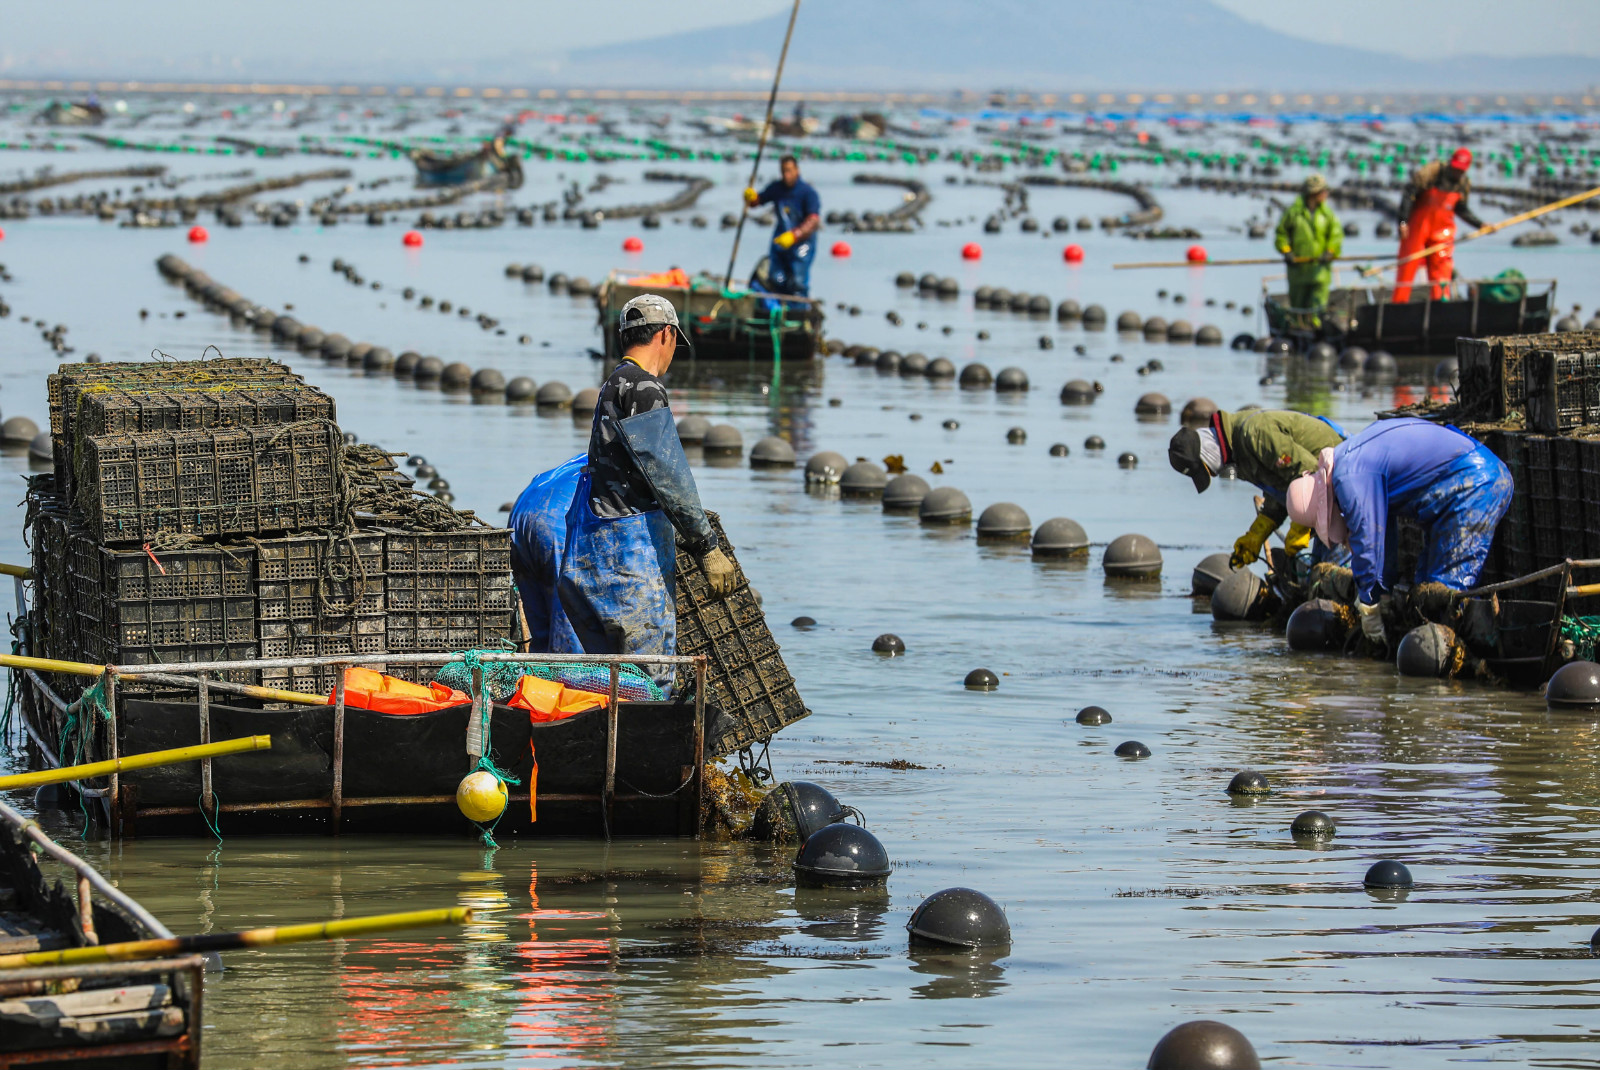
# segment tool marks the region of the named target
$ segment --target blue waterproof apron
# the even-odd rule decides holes
[[[557,587],[566,540],[568,515],[588,456],[581,453],[556,468],[536,475],[516,501],[507,524],[511,531],[513,573],[530,633],[530,651],[537,653],[584,653],[557,597]]]

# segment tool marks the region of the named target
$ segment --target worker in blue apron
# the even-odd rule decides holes
[[[689,347],[672,304],[662,297],[648,293],[630,300],[620,311],[618,329],[623,358],[601,386],[584,470],[580,476],[568,514],[556,590],[559,604],[582,651],[590,654],[673,655],[676,650],[675,575],[675,536],[700,563],[714,595],[725,598],[735,584],[734,564],[721,550],[704,511],[668,405],[668,395],[660,377],[670,367],[679,345]],[[641,658],[643,669],[664,686],[670,686],[674,671]]]

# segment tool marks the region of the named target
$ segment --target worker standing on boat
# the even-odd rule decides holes
[[[1322,541],[1349,545],[1362,632],[1375,643],[1386,643],[1379,601],[1394,581],[1397,548],[1391,536],[1395,516],[1416,520],[1425,528],[1425,548],[1417,563],[1416,584],[1437,583],[1459,592],[1475,585],[1486,561],[1499,520],[1510,505],[1514,485],[1508,469],[1488,448],[1452,427],[1412,417],[1380,420],[1336,447],[1320,451],[1316,472],[1299,477],[1288,489],[1286,504],[1290,520],[1314,528]]]
[[[1437,160],[1413,172],[1400,206],[1400,257],[1393,300],[1398,303],[1409,302],[1412,290],[1411,282],[1425,260],[1433,300],[1447,296],[1446,288],[1454,275],[1455,217],[1477,230],[1485,224],[1470,210],[1467,202],[1471,187],[1467,173],[1474,158],[1468,148],[1459,147],[1446,162]],[[1424,258],[1404,259],[1434,246],[1444,246]]]
[[[813,187],[801,180],[797,158],[786,154],[780,161],[781,179],[773,182],[760,192],[751,187],[744,191],[745,203],[751,207],[766,204],[774,205],[776,218],[769,254],[768,281],[772,292],[804,297],[809,295],[809,276],[817,245],[813,238],[820,225],[820,198]]]
[[[1294,411],[1254,411],[1239,413],[1217,411],[1204,428],[1181,428],[1169,442],[1169,462],[1176,471],[1191,478],[1198,492],[1204,492],[1225,464],[1233,464],[1238,475],[1263,491],[1263,504],[1249,530],[1236,541],[1229,563],[1232,568],[1243,568],[1258,560],[1267,540],[1287,516],[1285,495],[1293,480],[1315,470],[1320,450],[1338,445],[1344,438],[1342,429],[1329,421]],[[1309,526],[1292,523],[1284,543],[1292,557],[1308,548],[1311,534]]]
[[[584,468],[569,511],[557,585],[560,607],[584,653],[597,654],[674,654],[676,647],[675,578],[675,530],[688,552],[698,558],[713,592],[721,598],[732,592],[735,568],[720,548],[701,503],[660,378],[671,365],[679,345],[689,347],[673,305],[660,295],[647,294],[631,299],[620,311],[618,329],[623,358],[601,387]],[[671,683],[672,671],[653,672],[659,682]]]
[[[1332,278],[1331,263],[1341,254],[1343,231],[1340,222],[1328,204],[1329,188],[1325,178],[1318,173],[1305,178],[1300,197],[1284,212],[1276,229],[1275,247],[1285,261],[1288,279],[1288,303],[1291,309],[1310,313],[1312,326],[1320,326],[1320,312],[1326,305]]]

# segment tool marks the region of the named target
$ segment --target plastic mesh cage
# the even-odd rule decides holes
[[[249,535],[341,526],[347,508],[335,473],[342,442],[338,427],[329,421],[305,421],[273,427],[97,436],[85,439],[77,459],[76,500],[88,531],[102,543],[143,542],[169,533],[208,536]]]
[[[723,711],[722,728],[706,740],[707,757],[717,757],[768,740],[773,734],[809,714],[786,666],[716,514],[706,512],[722,550],[736,566],[735,589],[726,599],[715,599],[697,559],[680,549],[677,554],[677,653],[686,656],[707,655],[708,702]],[[678,675],[678,692],[689,693],[694,683],[693,669],[683,668]]]
[[[1600,424],[1600,348],[1562,352],[1541,349],[1531,353],[1524,359],[1527,423],[1531,429],[1551,433],[1559,433],[1587,425]]]
[[[1466,412],[1496,421],[1524,413],[1527,397],[1527,378],[1525,365],[1528,355],[1537,350],[1564,352],[1600,349],[1600,332],[1579,331],[1560,334],[1531,334],[1457,339],[1457,353],[1460,369],[1458,397]]]
[[[29,537],[32,555],[34,613],[30,617],[32,626],[31,645],[34,652],[43,657],[73,660],[80,656],[79,617],[74,611],[67,563],[72,527],[65,503],[55,495],[52,475],[30,478],[27,498]]]
[[[257,608],[260,658],[328,656],[383,653],[386,649],[385,593],[382,536],[374,534],[330,535],[312,534],[254,541],[258,564]],[[324,694],[334,686],[338,674],[332,667],[290,667],[261,669],[261,684],[281,689]]]
[[[382,529],[387,607],[387,649],[392,653],[445,653],[471,649],[510,649],[503,643],[512,637],[515,600],[510,564],[510,532],[506,529],[463,526],[460,530],[423,532]],[[432,678],[432,667],[406,666],[395,669],[395,674],[418,682]]]

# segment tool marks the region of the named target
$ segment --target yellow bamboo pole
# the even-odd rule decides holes
[[[1172,268],[1206,266],[1254,266],[1283,265],[1284,257],[1270,257],[1193,261],[1128,262],[1112,264],[1113,269]],[[1368,262],[1378,258],[1373,256],[1340,256],[1329,262]],[[1294,263],[1309,263],[1316,258],[1298,259]]]
[[[104,672],[104,666],[89,663],[6,654],[0,654],[0,668],[17,668],[71,675],[100,677]],[[233,685],[229,692],[270,701],[309,705],[328,705],[328,697],[250,685]],[[131,682],[138,682],[144,677],[137,673],[122,673],[119,678]]]
[[[26,566],[14,565],[0,562],[0,574],[13,576],[24,579],[32,579],[34,574],[31,568]]]
[[[144,960],[194,953],[255,948],[326,939],[346,938],[382,932],[447,924],[460,925],[473,920],[472,908],[457,907],[352,918],[319,923],[263,928],[242,931],[124,942],[59,950],[0,955],[0,970]]]
[[[269,735],[256,735],[212,743],[145,753],[98,762],[18,774],[0,777],[0,790],[29,788],[84,779],[121,772],[217,757],[244,752],[270,749],[272,744]]]
[[[1482,227],[1458,239],[1458,243],[1470,241],[1551,212],[1600,196],[1600,186],[1559,200]],[[1434,245],[1385,265],[1376,265],[1361,272],[1362,277],[1366,278],[1413,261],[1421,259],[1450,247],[1452,243],[1446,242]]]

